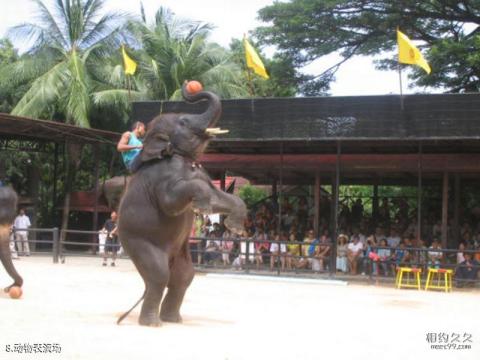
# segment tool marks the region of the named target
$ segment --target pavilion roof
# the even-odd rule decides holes
[[[21,140],[55,142],[61,143],[68,141],[77,143],[104,144],[116,144],[121,134],[114,132],[89,128],[83,128],[76,126],[59,122],[35,119],[2,113],[0,113],[0,137],[4,139]]]

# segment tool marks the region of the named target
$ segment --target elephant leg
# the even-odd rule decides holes
[[[139,321],[139,325],[150,326],[160,326],[159,312],[160,304],[164,290],[168,282],[170,273],[167,253],[146,240],[140,240],[133,242],[129,242],[129,252],[131,258],[143,279],[146,287],[144,300],[142,306]]]
[[[180,313],[180,308],[182,304],[185,293],[192,281],[194,276],[194,271],[187,240],[183,246],[179,254],[174,258],[173,258],[170,270],[170,276],[168,284],[168,291],[162,303],[160,315],[161,320],[167,322],[181,322],[182,320]]]
[[[0,259],[7,273],[14,279],[14,283],[4,289],[7,293],[12,286],[17,286],[21,287],[23,284],[23,280],[16,270],[13,264],[11,256],[10,245],[10,237],[9,239],[10,231],[10,226],[0,225]]]

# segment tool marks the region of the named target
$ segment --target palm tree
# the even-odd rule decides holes
[[[65,122],[84,127],[90,127],[89,115],[95,90],[100,86],[93,75],[105,56],[111,54],[112,49],[118,49],[120,42],[120,30],[126,19],[124,15],[116,13],[100,14],[105,0],[54,0],[52,11],[40,0],[32,0],[38,7],[38,21],[34,24],[28,23],[17,26],[10,30],[10,34],[15,38],[29,41],[32,45],[27,54],[7,70],[11,76],[7,77],[17,83],[31,82],[31,86],[13,110],[12,114],[40,117],[53,112],[62,114]]]
[[[12,114],[35,117],[61,119],[68,123],[83,127],[90,127],[90,115],[94,104],[94,95],[97,90],[105,91],[111,84],[99,82],[98,69],[104,67],[104,58],[120,47],[120,30],[126,19],[124,15],[117,13],[101,14],[105,0],[54,0],[50,10],[42,0],[30,0],[36,4],[38,12],[36,24],[28,23],[17,26],[10,30],[11,37],[28,41],[31,45],[27,53],[18,61],[2,70],[1,77],[14,84],[30,84],[27,91],[13,109]],[[68,225],[70,191],[75,171],[79,167],[78,148],[74,149],[72,144],[67,144],[67,153],[65,195],[62,228],[66,229]]]
[[[139,76],[145,83],[148,97],[152,99],[179,99],[181,86],[185,80],[195,79],[201,81],[204,86],[225,98],[248,96],[248,91],[242,79],[242,69],[233,61],[229,52],[217,44],[208,41],[211,25],[179,18],[171,11],[162,7],[156,12],[154,24],[148,26],[142,9],[142,21],[131,22],[129,27],[133,36],[138,42],[137,47],[143,48],[136,56],[140,66]]]

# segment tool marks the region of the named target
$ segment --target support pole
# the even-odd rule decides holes
[[[422,149],[422,145],[423,144],[419,143],[419,147],[418,162],[417,166],[418,170],[418,175],[417,198],[417,232],[416,236],[417,240],[417,246],[419,246],[419,242],[421,238],[422,210]]]
[[[220,185],[221,191],[225,192],[226,190],[226,171],[224,170],[223,169],[220,175]],[[222,213],[220,216],[220,222],[222,226],[224,225],[225,217],[224,213],[223,215]]]
[[[373,191],[372,210],[372,216],[375,221],[378,219],[379,212],[379,208],[378,189],[378,179],[377,176],[374,180],[375,182],[373,186]]]
[[[459,229],[460,215],[460,203],[461,187],[460,176],[457,172],[454,177],[454,227],[453,232],[454,236],[455,246],[458,247],[460,240],[460,236],[459,238],[460,233]]]
[[[315,236],[320,239],[320,231],[319,227],[320,219],[320,204],[321,188],[321,184],[320,173],[317,169],[315,176],[314,200],[314,208],[315,212],[314,219],[314,226]]]
[[[53,180],[53,185],[52,202],[52,206],[51,215],[52,219],[56,219],[56,215],[57,195],[57,189],[58,173],[59,151],[59,147],[58,143],[55,143],[54,148],[54,159]],[[56,225],[58,224],[53,224]]]
[[[272,181],[272,186],[271,191],[272,199],[274,199],[277,203],[278,205],[278,200],[277,184],[277,180],[275,177]]]
[[[98,215],[99,181],[99,161],[100,163],[99,154],[99,144],[94,144],[93,147],[95,167],[94,192],[95,195],[93,216],[92,227],[92,231],[96,232],[98,229]],[[96,233],[92,235],[91,244],[92,242],[92,250],[95,255],[98,249],[96,245],[97,243],[97,235]]]
[[[280,153],[280,167],[279,182],[280,190],[278,204],[279,206],[278,211],[279,209],[278,219],[277,232],[280,236],[282,228],[281,226],[282,216],[282,212],[283,190],[283,166],[284,156],[283,141],[281,142]],[[277,266],[277,275],[280,275],[280,259]],[[279,243],[279,251],[281,246]],[[283,126],[282,128],[282,135],[283,133]],[[282,137],[283,139],[283,134]],[[269,239],[272,240],[274,239]]]
[[[335,173],[335,180],[333,188],[332,186],[333,206],[333,218],[331,235],[332,243],[330,257],[330,276],[333,276],[336,272],[336,260],[337,244],[338,220],[339,198],[340,174],[340,162],[341,148],[341,144],[339,141],[337,144],[337,151]]]
[[[441,236],[441,242],[442,248],[447,248],[447,244],[448,222],[448,197],[449,179],[448,172],[444,172],[443,176],[443,180],[442,203],[442,213]]]
[[[278,207],[278,218],[277,231],[280,235],[281,228],[282,212],[283,190],[283,158],[284,160],[283,151],[283,141],[280,146],[280,160],[279,181],[279,186]]]

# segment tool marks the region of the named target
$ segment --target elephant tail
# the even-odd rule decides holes
[[[117,321],[117,325],[119,325],[130,313],[134,308],[138,306],[140,302],[144,299],[146,292],[146,288],[141,298],[126,312],[121,316],[120,317]]]

